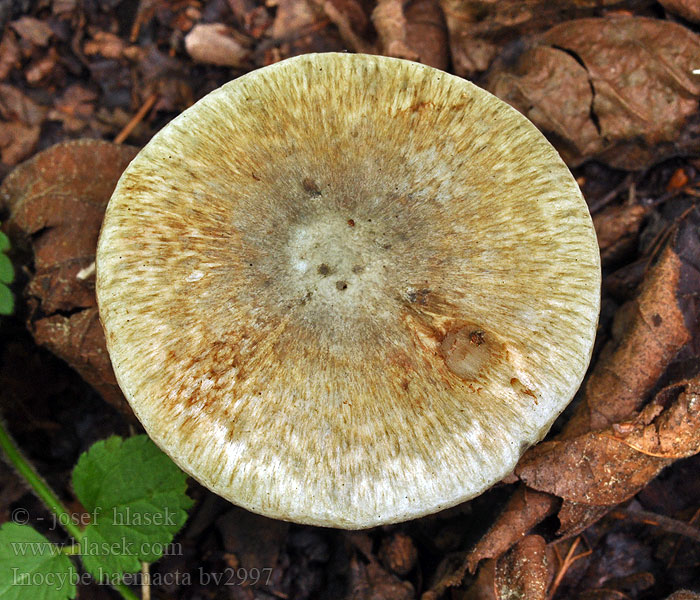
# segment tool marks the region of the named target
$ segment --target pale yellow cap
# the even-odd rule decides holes
[[[296,57],[245,75],[206,96],[160,131],[124,171],[107,210],[97,252],[97,295],[111,359],[121,388],[152,439],[196,480],[236,504],[271,517],[323,526],[362,528],[419,517],[472,498],[512,471],[522,451],[542,438],[578,389],[590,359],[599,309],[600,265],[594,229],[579,188],[557,153],[529,121],[495,97],[464,80],[420,64],[378,56],[318,53]]]

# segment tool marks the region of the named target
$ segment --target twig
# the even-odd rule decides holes
[[[658,527],[668,532],[682,535],[700,543],[700,530],[682,521],[648,511],[640,510],[615,510],[610,513],[614,518],[626,518],[646,524]]]
[[[657,256],[663,249],[668,240],[678,228],[680,224],[696,207],[692,205],[679,216],[667,227],[659,232],[650,244],[650,249],[643,275],[645,275]]]
[[[130,31],[130,42],[133,43],[137,42],[140,32],[141,27],[146,21],[152,17],[155,7],[152,0],[141,0],[138,5],[135,18]]]
[[[682,542],[682,539],[677,540],[672,556],[667,566],[667,570],[671,568],[675,561]],[[692,525],[700,516],[700,509],[698,509],[693,515],[689,521],[687,525]]]
[[[601,210],[621,193],[623,189],[628,188],[633,184],[632,174],[629,174],[616,186],[598,201],[590,205],[589,209],[591,214],[598,212]]]
[[[148,112],[153,107],[158,97],[156,93],[150,95],[138,111],[116,137],[115,136],[114,143],[121,144],[126,140],[133,130],[144,118]]]
[[[560,563],[560,567],[550,588],[548,596],[548,600],[552,600],[560,584],[569,568],[578,560],[591,554],[592,550],[589,548],[583,552],[577,555],[573,555],[582,538],[585,543],[585,538],[579,535],[572,543],[567,552],[566,557],[562,560],[556,545],[553,546],[557,558]]]

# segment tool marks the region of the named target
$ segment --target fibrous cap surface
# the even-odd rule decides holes
[[[553,148],[523,116],[471,83],[423,65],[379,56],[324,54],[297,57],[245,75],[206,96],[160,131],[125,171],[109,204],[97,251],[97,294],[110,354],[120,386],[150,436],[189,474],[230,501],[267,516],[326,526],[361,528],[419,517],[473,497],[511,471],[523,450],[543,437],[580,385],[590,357],[599,309],[600,266],[594,230],[578,186]]]

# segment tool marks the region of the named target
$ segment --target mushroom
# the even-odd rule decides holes
[[[109,203],[97,250],[97,297],[117,381],[148,434],[180,467],[212,491],[252,511],[289,521],[342,528],[363,528],[424,516],[472,498],[511,472],[523,451],[541,439],[578,389],[590,359],[599,309],[600,265],[594,229],[579,188],[555,150],[527,119],[498,99],[461,78],[415,63],[387,57],[333,53],[299,56],[247,74],[210,93],[160,131],[125,170]]]

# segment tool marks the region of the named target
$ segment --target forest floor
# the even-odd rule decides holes
[[[151,598],[312,599],[571,599],[592,600],[700,598],[700,163],[700,37],[700,6],[692,0],[563,0],[504,0],[500,3],[465,0],[208,0],[6,0],[0,4],[0,181],[21,163],[63,141],[90,138],[114,143],[85,146],[92,157],[87,162],[65,144],[20,174],[21,185],[0,187],[0,219],[13,244],[15,314],[0,318],[0,411],[18,445],[72,511],[83,511],[71,492],[70,473],[82,452],[109,435],[127,436],[142,430],[119,391],[106,354],[89,270],[104,209],[119,175],[135,152],[169,121],[213,89],[249,71],[301,53],[332,51],[367,52],[417,60],[472,80],[518,108],[548,136],[572,170],[593,215],[603,263],[602,313],[592,362],[582,389],[542,444],[525,454],[513,476],[473,500],[438,514],[402,524],[352,532],[284,523],[248,513],[190,481],[189,493],[195,501],[175,552],[151,565]],[[31,525],[58,544],[68,540],[14,470],[0,461],[0,525],[27,509]],[[78,598],[118,598],[117,591],[93,581],[79,585]]]

